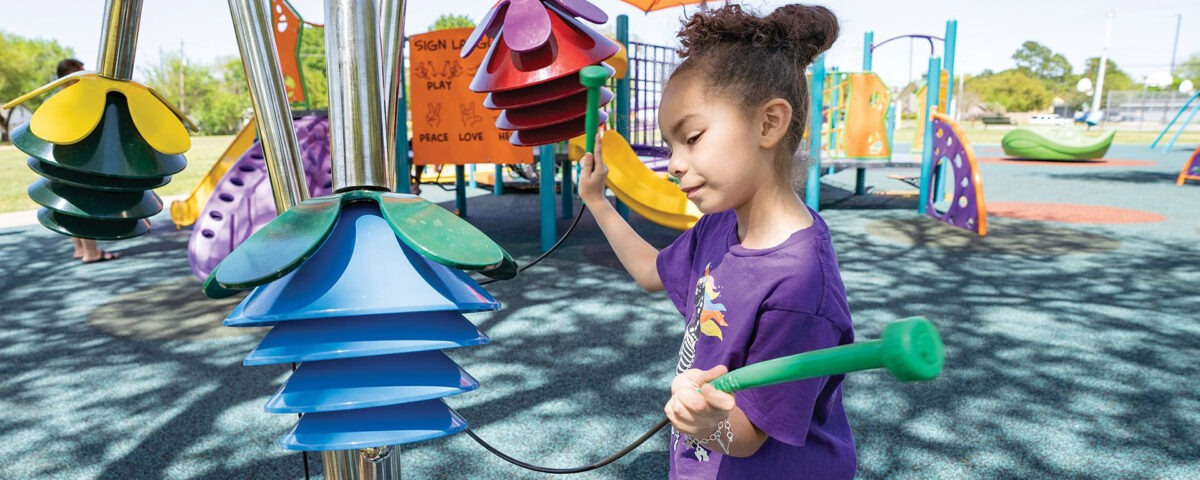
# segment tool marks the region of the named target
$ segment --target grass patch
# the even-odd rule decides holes
[[[0,213],[4,213],[36,209],[38,205],[28,198],[26,192],[27,186],[39,177],[26,166],[26,155],[18,150],[9,143],[0,143]],[[189,193],[212,166],[233,140],[234,135],[216,136],[192,137],[192,149],[185,154],[189,164],[184,171],[174,176],[169,184],[155,191],[161,197]]]

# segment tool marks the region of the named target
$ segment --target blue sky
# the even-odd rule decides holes
[[[1200,51],[1200,0],[1095,0],[1091,1],[1011,0],[1002,2],[922,0],[898,1],[845,0],[825,3],[839,16],[843,33],[829,55],[829,62],[845,70],[857,70],[861,65],[863,32],[873,30],[877,41],[897,35],[913,33],[943,35],[947,18],[959,20],[955,72],[977,73],[985,69],[1000,70],[1014,66],[1010,56],[1025,40],[1036,40],[1065,55],[1079,71],[1085,58],[1101,55],[1106,12],[1114,11],[1110,57],[1122,68],[1137,78],[1169,67],[1177,14],[1182,14],[1178,62]],[[138,55],[139,65],[155,62],[160,51],[184,48],[187,57],[207,61],[218,57],[238,55],[225,0],[144,0]],[[6,1],[0,8],[0,30],[25,36],[53,38],[74,49],[90,69],[95,63],[103,0]],[[618,0],[591,0],[611,15],[628,14],[635,38],[650,43],[672,45],[683,9],[677,8],[646,14]],[[466,14],[477,21],[495,0],[409,0],[407,33],[421,33],[442,13]],[[899,86],[909,80],[909,42],[901,39],[876,51],[874,68],[889,86]],[[291,0],[307,21],[323,22],[323,8],[321,0]],[[914,45],[911,75],[918,76],[927,66],[928,46]],[[752,0],[740,2],[764,12],[789,2]]]

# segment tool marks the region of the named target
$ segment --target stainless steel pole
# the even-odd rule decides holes
[[[395,181],[395,173],[385,151],[379,54],[379,42],[374,8],[372,0],[327,0],[326,5],[326,49],[332,167],[332,187],[335,192],[364,188],[368,189],[390,191]]]
[[[403,59],[404,27],[406,0],[380,0],[381,39],[382,53],[382,86],[386,95],[383,111],[386,122],[384,136],[387,162],[394,167],[398,163],[397,154],[399,143],[407,140],[397,138],[397,125],[407,120],[406,112],[400,110],[400,99],[403,95],[403,84],[401,80]],[[398,170],[395,175],[399,182],[405,184],[397,191],[407,191],[407,175],[401,175]]]
[[[129,81],[132,77],[142,2],[138,0],[107,0],[104,15],[104,23],[97,63],[97,70],[100,75],[111,79]]]
[[[378,25],[372,0],[327,0],[325,6],[327,81],[329,104],[333,191],[338,192],[362,188],[390,191],[395,181],[395,174],[385,147],[379,49]],[[326,480],[398,480],[401,474],[399,450],[396,446],[322,452]]]
[[[282,76],[276,57],[276,49],[271,31],[272,22],[268,0],[229,0],[228,2],[241,58],[251,97],[259,140],[263,151],[277,211],[280,215],[296,204],[308,198],[309,194]]]

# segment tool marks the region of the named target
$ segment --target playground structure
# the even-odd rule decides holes
[[[1184,165],[1177,180],[1177,185],[1183,185],[1186,180],[1200,180],[1200,147],[1197,148]]]
[[[1200,91],[1196,91],[1185,103],[1160,133],[1149,148],[1154,149],[1166,134],[1169,132],[1181,115],[1191,107],[1191,111],[1183,122],[1179,126],[1178,130],[1163,147],[1163,152],[1169,152],[1174,146],[1179,137],[1191,122],[1200,110],[1200,102],[1196,102],[1195,106],[1191,106],[1193,102],[1200,98]]]
[[[39,222],[48,229],[68,236],[101,240],[117,240],[142,235],[150,229],[148,218],[162,210],[162,200],[151,190],[168,183],[172,175],[184,169],[186,161],[182,154],[191,148],[187,129],[197,130],[196,126],[152,89],[132,81],[134,51],[140,19],[140,4],[115,2],[107,10],[101,39],[98,73],[80,72],[63,77],[9,102],[3,108],[10,109],[29,99],[63,86],[61,90],[37,109],[29,122],[15,129],[12,135],[13,144],[30,158],[26,164],[42,177],[29,186],[28,196],[41,206],[37,215]]]
[[[1086,137],[1077,130],[1072,128],[1044,129],[1017,127],[1005,134],[1001,141],[1001,146],[1006,154],[1013,157],[1032,159],[1069,161],[1076,160],[1092,160],[1102,158],[1108,150],[1116,134],[1116,129],[1109,129],[1097,137]]]
[[[192,268],[210,270],[202,289],[208,297],[221,298],[251,290],[223,322],[229,327],[271,326],[270,333],[243,361],[247,366],[303,362],[264,407],[268,413],[303,415],[280,442],[285,449],[322,452],[327,479],[399,478],[398,445],[465,431],[467,421],[440,399],[476,389],[480,384],[439,350],[486,343],[488,338],[461,314],[498,309],[501,304],[465,273],[474,271],[498,281],[514,278],[520,270],[506,251],[465,220],[419,197],[391,191],[397,180],[395,139],[399,112],[399,61],[389,62],[379,52],[402,56],[404,2],[382,1],[383,35],[376,35],[376,2],[345,0],[326,1],[330,109],[338,115],[291,120],[285,79],[270,46],[278,12],[256,0],[229,0],[230,9],[255,112],[259,140],[232,163],[218,167],[194,194],[210,188],[212,198],[195,217],[192,243],[211,255],[193,257]],[[31,186],[30,197],[74,221],[42,220],[47,227],[71,235],[113,239],[145,232],[145,219],[163,207],[151,191],[182,167],[189,140],[183,128],[186,118],[155,101],[152,90],[104,75],[84,74],[64,79],[78,81],[38,111],[18,146],[31,155],[30,168],[47,177]],[[526,7],[517,22],[498,31],[485,58],[504,57],[498,69],[478,69],[474,84],[504,86],[491,93],[540,87],[563,78],[577,78],[586,89],[578,118],[559,109],[558,101],[545,99],[526,118],[554,117],[555,123],[519,128],[510,141],[521,144],[542,142],[541,161],[549,167],[555,152],[547,145],[584,133],[584,151],[592,151],[605,99],[627,100],[602,88],[614,71],[598,66],[617,49],[581,41],[575,49],[569,39],[596,39],[593,31],[572,17],[607,20],[602,11],[583,0],[546,0],[533,5],[549,17],[544,37]],[[841,346],[748,365],[713,381],[717,388],[729,392],[809,378],[885,368],[900,381],[930,380],[940,373],[944,356],[938,331],[925,319],[911,318],[886,326],[881,340]],[[669,185],[643,166],[619,131],[625,129],[618,114],[616,131],[603,139],[623,163],[610,187],[652,216],[660,204],[692,215],[688,202],[640,192],[641,185]],[[113,58],[101,57],[129,77],[141,2],[108,0],[107,37],[128,39]],[[101,147],[65,157],[47,143]],[[500,1],[488,18],[502,17],[508,0]],[[266,191],[277,215],[260,227],[253,223],[270,218]],[[564,197],[569,197],[570,167],[564,167]],[[130,218],[132,223],[113,224],[109,217]],[[105,167],[84,174],[79,165]],[[102,113],[107,130],[96,134]],[[476,32],[493,28],[489,19]],[[64,111],[81,115],[65,121]],[[645,438],[667,424],[663,419]],[[669,221],[694,222],[694,216]]]
[[[865,170],[873,168],[921,168],[920,177],[894,177],[918,187],[918,212],[986,236],[986,212],[983,200],[982,183],[970,144],[952,119],[945,114],[953,98],[953,71],[957,20],[948,20],[945,37],[926,35],[900,35],[875,44],[873,32],[865,32],[864,40],[862,72],[827,71],[823,55],[817,57],[810,68],[811,118],[807,134],[809,167],[805,197],[806,204],[815,211],[820,207],[820,178],[822,174],[850,168],[856,169],[855,194],[865,194]],[[925,85],[919,89],[918,100],[920,104],[917,134],[911,152],[920,154],[919,160],[896,160],[893,153],[895,110],[888,107],[887,89],[871,71],[873,50],[897,39],[910,37],[921,38],[930,42],[930,56]],[[932,207],[942,195],[943,185],[950,185],[952,205],[943,213]],[[943,41],[945,61],[934,55],[934,40]],[[933,103],[925,101],[928,96],[939,100]],[[937,145],[938,149],[928,149],[927,145]]]

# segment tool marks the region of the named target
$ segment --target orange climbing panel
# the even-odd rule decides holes
[[[919,89],[917,93],[917,118],[915,134],[913,142],[912,152],[917,153],[923,151],[925,117],[927,90],[927,84]],[[946,95],[948,92],[948,84],[949,80],[947,71],[941,69],[941,76],[939,90],[939,98],[935,106],[937,113],[946,114]]]
[[[824,116],[822,135],[826,138],[822,146],[830,158],[844,158],[865,159],[890,158],[890,147],[888,142],[886,116],[891,93],[877,75],[871,72],[858,72],[854,73],[839,72],[828,74],[826,84],[831,86],[825,90],[825,104],[828,108]]]

